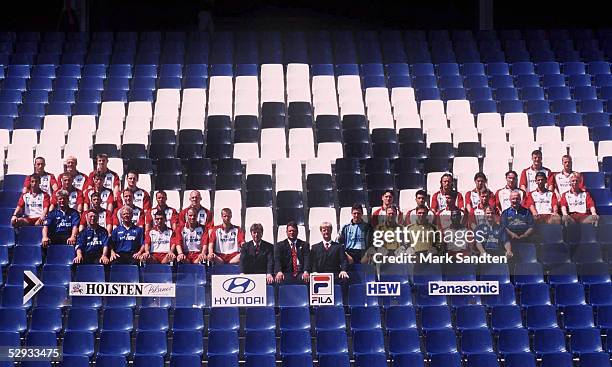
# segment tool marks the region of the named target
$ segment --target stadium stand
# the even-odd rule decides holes
[[[224,366],[273,366],[278,362],[285,366],[462,366],[609,366],[612,349],[612,308],[610,216],[612,210],[609,177],[612,172],[612,95],[611,32],[547,31],[440,31],[346,31],[159,32],[30,33],[0,32],[0,144],[6,152],[0,201],[0,261],[2,280],[0,315],[0,345],[62,345],[64,356],[61,366],[97,365],[174,366]],[[414,208],[416,190],[425,189],[430,196],[440,191],[441,174],[451,172],[453,184],[462,195],[471,190],[474,173],[485,172],[492,192],[505,188],[504,174],[511,169],[519,173],[531,164],[532,150],[542,150],[542,163],[556,173],[562,169],[562,156],[570,154],[601,215],[599,225],[564,230],[559,224],[541,230],[547,235],[523,247],[519,263],[464,270],[461,280],[498,280],[500,295],[464,298],[428,296],[427,280],[456,280],[447,269],[408,267],[401,272],[383,275],[402,283],[402,298],[366,297],[364,283],[374,279],[375,266],[356,264],[349,269],[349,284],[339,288],[334,306],[310,308],[306,285],[281,285],[271,289],[267,307],[243,309],[210,309],[210,274],[237,274],[236,266],[177,265],[112,266],[106,275],[102,265],[71,266],[73,251],[64,245],[41,250],[42,233],[39,227],[12,228],[10,220],[35,157],[45,156],[49,174],[63,174],[62,161],[74,156],[82,173],[91,173],[97,153],[109,156],[108,167],[121,177],[132,169],[140,174],[139,187],[150,195],[165,189],[169,206],[179,211],[190,206],[190,191],[198,190],[204,207],[209,208],[216,224],[221,223],[221,208],[232,208],[233,222],[247,230],[252,223],[262,222],[264,241],[283,241],[287,223],[296,221],[300,239],[320,242],[319,224],[330,221],[334,238],[349,219],[352,204],[364,204],[367,216],[377,210],[386,191],[395,194],[403,214]],[[177,297],[170,302],[125,297],[67,297],[66,284],[70,281],[177,282]],[[46,287],[31,301],[22,305],[23,270],[39,274]]]

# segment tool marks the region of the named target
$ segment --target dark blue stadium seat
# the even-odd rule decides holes
[[[432,330],[426,333],[425,338],[426,351],[430,354],[434,355],[442,353],[457,353],[457,342],[455,334],[453,330],[447,329],[442,329],[440,330]]]
[[[538,354],[546,354],[560,352],[565,352],[566,348],[564,336],[563,331],[559,329],[540,329],[534,331],[534,341],[533,350]]]
[[[248,331],[245,336],[244,353],[245,357],[253,355],[274,355],[276,351],[276,345],[275,334],[274,330],[259,330],[257,331]]]
[[[281,345],[280,351],[282,356],[291,355],[298,355],[312,352],[311,351],[310,334],[308,330],[286,330],[281,332],[280,347]]]
[[[517,328],[522,327],[521,310],[518,306],[512,305],[500,305],[491,308],[491,329],[495,331],[502,330]]]
[[[166,332],[162,331],[136,331],[136,338],[134,358],[137,358],[145,356],[165,356],[167,352]]]
[[[527,330],[520,328],[515,329],[509,329],[501,330],[499,334],[498,347],[498,353],[506,355],[514,353],[521,353],[530,351],[529,340],[529,335]]]
[[[548,284],[542,283],[538,283],[536,284],[525,284],[521,286],[521,295],[520,304],[523,306],[546,305],[550,304],[550,297],[549,292],[550,292]]]
[[[203,343],[202,332],[198,330],[183,330],[181,331],[173,331],[172,336],[173,341],[172,348],[172,355],[202,355],[204,351]],[[218,333],[218,331],[211,331],[211,335]],[[226,341],[231,342],[231,339]]]
[[[208,356],[209,357],[216,355],[220,355],[237,354],[239,349],[238,344],[238,336],[236,331],[212,331],[209,333]]]
[[[580,354],[579,358],[580,366],[606,367],[610,365],[610,356],[608,353],[598,352],[590,352],[588,353],[584,353]]]
[[[97,331],[98,327],[98,313],[96,309],[92,308],[79,308],[73,307],[68,310],[66,325],[66,331]]]
[[[394,357],[404,354],[420,353],[420,343],[419,334],[417,329],[412,329],[408,330],[397,330],[389,332],[389,343],[388,350],[390,355]]]
[[[577,354],[599,352],[603,351],[602,346],[601,334],[599,329],[593,328],[586,328],[582,329],[571,330],[570,346],[571,352]]]
[[[103,311],[103,321],[101,331],[131,331],[133,328],[133,313],[132,309],[128,308],[108,308]]]
[[[96,357],[96,366],[105,367],[122,367],[127,366],[127,362],[125,357],[121,355],[113,355],[101,354],[100,351]]]
[[[281,330],[306,330],[310,329],[310,314],[308,309],[303,307],[287,307],[285,308],[281,308],[280,315],[280,321],[279,326]]]
[[[64,356],[68,356],[72,355],[79,356],[86,356],[91,357],[94,352],[94,336],[92,332],[86,331],[67,331],[64,335],[63,342],[63,352]]]
[[[127,356],[130,352],[131,345],[130,340],[130,333],[127,331],[108,331],[102,330],[100,334],[100,340],[99,345],[98,356],[103,355],[116,355]]]

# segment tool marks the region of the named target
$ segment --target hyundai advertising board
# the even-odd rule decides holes
[[[266,278],[266,274],[250,274],[248,275],[212,275],[211,296],[212,307],[261,307],[266,306],[267,295]]]

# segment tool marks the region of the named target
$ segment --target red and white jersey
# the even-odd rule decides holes
[[[206,229],[200,225],[193,229],[189,228],[186,224],[182,224],[178,229],[175,235],[175,243],[181,246],[189,252],[201,252],[204,246],[208,241],[208,237]]]
[[[113,193],[111,189],[103,188],[101,192],[99,192],[101,201],[101,208],[108,209],[112,205],[113,205],[115,201]],[[94,187],[90,187],[83,193],[84,203],[91,207],[91,196],[95,191]]]
[[[136,226],[141,227],[145,227],[145,211],[137,207],[132,207],[133,211],[132,219],[132,223]],[[121,208],[117,208],[114,212],[113,217],[113,226],[118,226],[122,223],[121,216],[121,211],[120,213]]]
[[[472,207],[468,216],[468,225],[470,228],[474,228],[474,227],[482,224],[486,224],[487,220],[486,218],[485,209],[481,206],[474,206],[476,207]]]
[[[408,211],[404,219],[404,224],[407,225],[418,222],[417,221],[416,208],[415,208]],[[430,223],[434,223],[435,217],[435,213],[430,209],[428,209],[428,213],[427,215],[429,224]]]
[[[506,187],[501,189],[496,192],[495,196],[495,200],[497,208],[500,213],[511,206],[510,199],[510,194],[514,191],[520,192],[521,198],[521,203],[523,203],[526,197],[526,193],[521,189],[518,188],[512,189]]]
[[[198,211],[197,220],[199,224],[203,226],[209,231],[213,226],[213,217],[211,212],[207,209],[201,206]],[[184,208],[179,214],[179,224],[184,225],[187,221],[187,217],[189,208]]]
[[[145,235],[145,244],[149,244],[151,253],[166,253],[170,252],[171,246],[171,241],[173,237],[173,233],[171,229],[167,228],[162,231],[158,227],[154,227],[149,231]]]
[[[556,172],[552,174],[548,177],[548,185],[553,187],[553,190],[559,191],[559,195],[562,195],[570,190],[570,181],[571,173],[566,174],[562,171],[560,172]],[[580,188],[583,192],[586,190],[583,180],[580,183]]]
[[[75,210],[77,210],[78,205],[82,205],[84,201],[83,197],[83,193],[79,190],[75,188],[72,189],[72,190],[67,193],[69,193],[68,197],[69,201],[69,207]],[[55,206],[57,206],[57,198],[54,194],[51,198],[51,204]]]
[[[236,226],[231,227],[227,232],[222,225],[218,225],[211,230],[209,236],[209,242],[214,244],[214,252],[218,254],[228,254],[235,253],[240,251],[240,247],[244,242],[245,235],[243,230]]]
[[[149,211],[151,208],[151,201],[149,193],[139,188],[136,189],[138,190],[132,191],[133,195],[133,202],[135,206],[145,210],[145,211]],[[122,198],[123,197],[119,196],[117,201],[119,207],[124,205],[123,204]]]
[[[102,208],[101,210],[94,210],[98,215],[98,225],[106,229],[108,225],[112,225],[113,223],[113,217],[112,213],[108,210]],[[80,224],[86,226],[87,220],[86,222],[86,218],[87,212],[84,212],[81,216]]]
[[[438,213],[436,220],[438,228],[441,230],[444,230],[450,227],[451,223],[451,212],[453,211],[447,208]],[[465,216],[463,211],[461,209],[461,218],[462,216],[461,222],[463,223],[465,219]]]
[[[105,174],[105,177],[103,183],[103,187],[108,188],[106,189],[114,190],[114,187],[118,187],[120,184],[120,180],[118,174],[113,171],[109,169]],[[87,187],[94,187],[93,179],[97,171],[92,171],[89,175],[87,181],[85,185]]]
[[[470,205],[474,208],[478,206],[480,203],[480,193],[474,190],[472,190],[465,193],[464,198],[466,210],[467,210],[467,206]],[[489,206],[494,207],[495,205],[495,200],[494,196],[490,194],[489,201]]]
[[[531,192],[537,189],[536,177],[535,177],[538,172],[542,172],[546,174],[547,179],[551,175],[551,171],[546,167],[542,167],[538,170],[533,169],[531,166],[522,171],[520,175],[519,186],[520,187],[524,185],[527,192]]]
[[[39,185],[41,190],[51,196],[53,190],[52,189],[53,185],[57,185],[57,181],[54,175],[50,173],[45,172],[43,175],[39,175],[40,179],[40,185]],[[24,182],[23,187],[28,190],[30,189],[30,176],[27,176]]]
[[[590,213],[589,209],[595,206],[595,204],[591,196],[587,191],[582,191],[574,194],[571,190],[564,193],[561,198],[560,205],[566,207],[569,213],[581,213],[586,214]]]
[[[553,207],[557,205],[557,199],[555,194],[551,191],[547,190],[543,192],[537,191],[539,190],[535,190],[529,193],[525,201],[525,206],[529,208],[533,204],[538,214],[553,214]]]
[[[73,186],[79,190],[83,191],[85,187],[87,180],[87,176],[80,172],[77,172],[73,177]]]
[[[172,229],[172,224],[178,224],[179,220],[177,211],[173,208],[167,206],[163,211],[164,215],[166,219],[166,226]],[[146,223],[153,223],[153,215],[157,212],[161,210],[158,206],[148,211],[146,219]]]
[[[20,196],[18,203],[18,206],[23,207],[24,211],[23,213],[25,217],[35,218],[42,217],[43,211],[44,209],[48,209],[50,205],[50,197],[47,193],[43,192],[36,194],[30,191],[28,191]]]
[[[375,210],[372,213],[371,226],[374,227],[384,224],[385,220],[386,213],[386,209],[380,207]],[[401,223],[401,219],[403,218],[403,213],[398,208],[398,222]]]
[[[432,196],[431,203],[431,210],[437,213],[446,209],[446,199],[445,195],[442,191],[438,191]],[[457,192],[457,196],[455,202],[455,204],[458,209],[463,209],[464,205],[463,197],[461,193]]]

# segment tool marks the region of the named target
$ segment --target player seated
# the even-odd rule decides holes
[[[134,205],[133,200],[133,193],[129,189],[125,189],[122,193],[124,206],[116,209],[113,218],[113,228],[116,228],[121,222],[121,213],[120,209],[126,206],[132,208],[132,221],[135,225],[139,227],[144,228],[145,224],[145,211],[141,209]]]
[[[157,206],[155,207],[148,213],[146,223],[153,223],[153,215],[157,212],[162,212],[165,218],[165,223],[167,227],[175,231],[178,225],[179,219],[178,212],[174,208],[167,206],[167,195],[165,191],[158,191],[155,195]]]
[[[512,192],[517,192],[520,194],[521,202],[525,200],[526,196],[525,191],[517,187],[517,178],[518,176],[516,172],[512,170],[505,173],[506,182],[506,186],[495,193],[495,204],[498,211],[500,213],[512,206],[511,205],[510,197]]]
[[[104,251],[102,261],[104,263],[107,259],[113,264],[133,264],[140,256],[144,241],[144,233],[141,227],[134,225],[133,220],[133,208],[127,205],[117,210],[121,220],[120,224],[113,229],[110,241],[110,255],[108,250]]]
[[[174,243],[177,253],[177,261],[197,264],[206,261],[207,257],[208,241],[208,235],[206,230],[198,221],[198,211],[193,208],[187,208],[187,221],[179,226],[174,236]]]
[[[490,205],[492,197],[494,197],[489,189],[483,186],[479,194],[478,204],[472,207],[472,208],[468,214],[468,227],[472,229],[486,221],[485,216],[485,209],[489,207],[493,209],[495,215],[497,214],[494,206]]]
[[[98,264],[96,263],[108,264],[110,260],[106,257],[103,257],[103,253],[108,252],[109,233],[102,227],[98,223],[98,215],[95,211],[91,210],[83,214],[86,219],[86,227],[79,233],[75,247],[76,253],[73,263],[78,264]]]
[[[416,207],[411,209],[407,212],[403,223],[407,225],[414,223],[416,223],[417,213],[417,209],[422,206],[427,207],[428,203],[427,202],[427,192],[424,190],[419,190],[415,193],[415,197]],[[428,208],[427,215],[430,222],[433,222],[435,218],[435,214],[432,210]]]
[[[431,199],[431,206],[432,211],[438,215],[443,211],[447,209],[447,205],[449,204],[445,195],[453,193],[454,198],[452,203],[455,208],[462,209],[464,205],[462,194],[454,190],[453,176],[449,172],[442,175],[440,182],[440,190],[433,195]]]
[[[166,219],[162,211],[158,211],[153,214],[154,226],[145,234],[144,247],[139,259],[142,261],[153,263],[167,264],[172,262],[176,257],[174,253],[175,244],[173,240],[173,233],[172,229],[166,226]]]
[[[232,211],[228,207],[221,210],[222,224],[214,227],[209,233],[208,248],[208,260],[218,264],[238,264],[240,260],[240,249],[245,241],[245,233],[240,227],[236,226],[231,223],[232,215]]]
[[[557,224],[561,223],[561,218],[558,214],[558,204],[556,195],[547,188],[547,178],[544,172],[537,172],[536,177],[537,188],[528,194],[525,202],[525,206],[528,207],[534,217],[535,223],[540,223]]]
[[[179,225],[186,223],[189,209],[194,209],[196,213],[197,222],[201,225],[208,231],[214,226],[212,213],[206,208],[201,205],[202,198],[200,192],[196,190],[192,190],[189,196],[189,200],[190,204],[188,208],[183,209],[179,214]]]
[[[142,189],[137,186],[139,175],[136,171],[128,171],[126,178],[127,187],[123,190],[130,190],[133,195],[133,202],[135,206],[146,211],[151,210],[151,201],[150,194],[146,191]],[[121,196],[119,196],[117,201],[120,208],[123,204]]]
[[[381,207],[380,207],[373,211],[372,215],[371,226],[374,227],[381,224],[385,221],[384,217],[386,212],[386,209],[394,204],[394,194],[392,190],[389,190],[384,192],[381,198],[382,203]],[[398,208],[399,214],[398,221],[403,217],[402,213]]]
[[[463,221],[463,212],[456,204],[459,193],[455,191],[450,191],[452,192],[446,193],[442,196],[445,200],[444,209],[438,211],[436,217],[437,225],[440,230],[443,230],[447,228],[451,225],[451,215],[453,211],[459,211],[462,216]]]
[[[102,186],[112,191],[114,196],[118,196],[120,189],[120,179],[117,173],[113,171],[108,168],[108,155],[104,154],[98,154],[96,157],[96,169],[88,175],[88,180],[86,184],[86,189],[94,184],[93,179],[97,172],[103,174]]]
[[[595,203],[589,192],[581,189],[581,182],[582,178],[579,173],[573,173],[570,179],[570,190],[563,194],[560,203],[561,209],[563,216],[563,221],[565,224],[572,223],[596,223],[599,217],[596,211]]]
[[[556,193],[559,201],[564,193],[570,190],[570,179],[573,172],[574,174],[573,168],[572,157],[569,155],[564,155],[562,158],[562,165],[563,169],[559,172],[552,173],[548,178],[548,188]],[[580,185],[580,189],[585,192],[586,188],[583,181],[581,179]]]
[[[481,172],[477,172],[474,177],[475,188],[470,191],[466,192],[464,197],[465,205],[465,212],[469,213],[476,207],[480,204],[481,192],[483,189],[487,189],[487,184],[488,180],[485,174]],[[495,199],[493,195],[490,195],[488,205],[491,206],[495,206]]]
[[[550,170],[542,165],[542,152],[538,150],[535,150],[531,153],[532,165],[522,170],[520,177],[519,184],[520,189],[528,193],[533,191],[537,188],[536,177],[537,172],[543,172],[547,178],[551,174]]]
[[[497,216],[495,214],[495,208],[491,207],[486,207],[484,211],[485,213],[485,222],[478,225],[474,230],[475,236],[474,241],[476,250],[480,255],[487,254],[487,253],[495,256],[504,255],[512,257],[512,253],[510,243],[503,243],[502,239],[502,229],[497,220]]]
[[[443,233],[443,239],[446,251],[451,257],[460,254],[466,255],[470,253],[471,243],[473,239],[472,235],[468,236],[469,230],[463,223],[463,214],[461,210],[457,209],[453,209],[450,214],[450,223]]]
[[[39,177],[39,185],[41,190],[50,196],[54,191],[58,190],[58,184],[55,176],[51,173],[46,172],[45,169],[46,163],[45,158],[41,157],[37,157],[34,161],[34,169],[33,173]],[[27,178],[24,181],[22,193],[26,193],[30,188],[30,176],[25,177]]]
[[[48,194],[42,191],[39,185],[40,181],[40,177],[36,174],[29,175],[29,188],[27,192],[21,194],[17,206],[11,219],[11,225],[15,227],[37,225],[42,225],[47,215],[50,204],[50,198]]]
[[[73,209],[80,213],[83,211],[83,196],[82,192],[72,185],[73,177],[66,174],[59,175],[60,176],[61,190],[67,191],[68,197],[68,206]],[[54,210],[58,203],[56,199],[57,198],[54,194],[51,198],[51,203],[50,210]]]
[[[63,189],[55,192],[57,208],[49,212],[44,222],[42,230],[42,247],[46,247],[51,244],[62,244],[75,245],[77,237],[80,218],[79,213],[75,210],[69,207],[68,193]]]
[[[64,172],[59,176],[68,175],[72,178],[72,182],[73,186],[82,191],[85,189],[85,185],[87,180],[87,176],[78,170],[77,167],[78,162],[76,156],[67,156],[64,161]]]
[[[94,192],[92,193],[90,198],[91,208],[87,211],[82,214],[79,229],[79,231],[83,231],[87,223],[87,218],[86,214],[89,212],[94,212],[98,221],[98,225],[103,228],[106,229],[109,235],[111,234],[113,225],[113,217],[112,213],[108,210],[104,209],[101,205],[101,200],[99,194]]]
[[[87,211],[91,208],[91,198],[93,193],[97,193],[100,199],[100,206],[105,209],[110,211],[111,213],[114,212],[115,206],[115,197],[112,190],[105,187],[103,185],[105,178],[105,174],[100,172],[93,175],[93,185],[91,185],[83,191],[84,205],[84,210]]]

